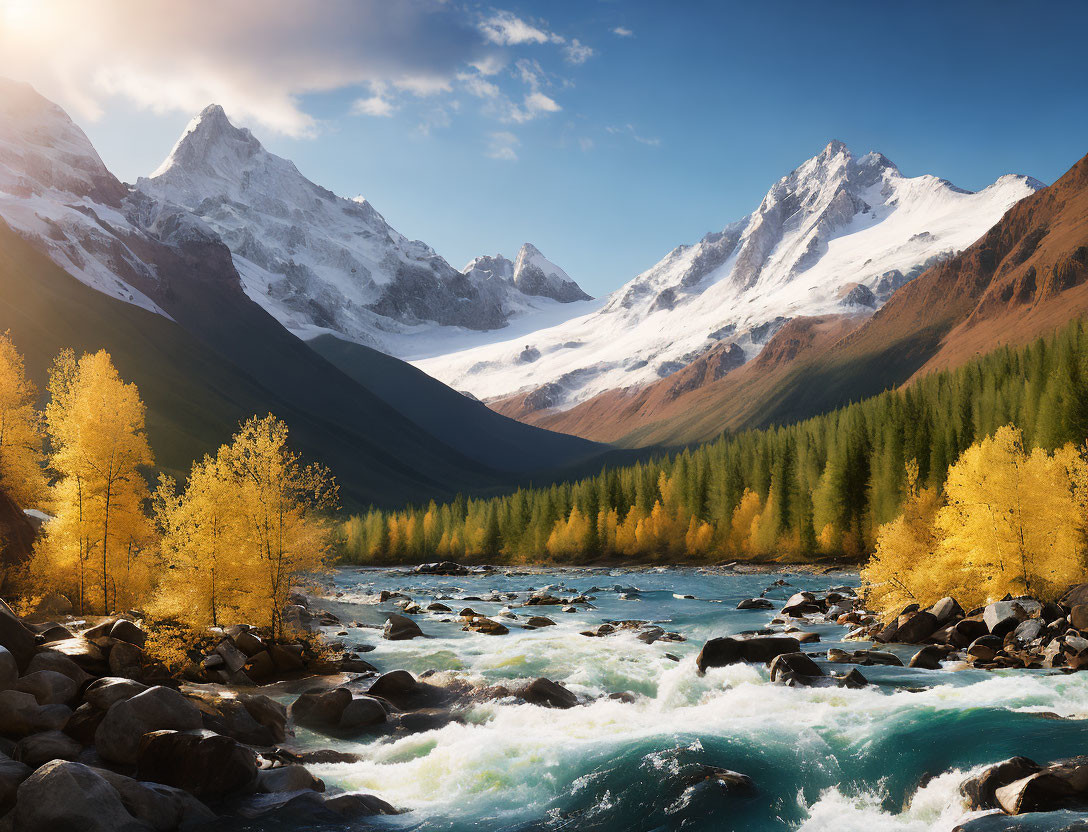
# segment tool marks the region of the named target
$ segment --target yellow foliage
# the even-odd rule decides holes
[[[926,606],[949,594],[970,609],[1007,595],[1027,594],[1049,600],[1070,584],[1083,579],[1085,568],[1085,506],[1088,499],[1088,468],[1083,455],[1069,445],[1051,454],[1039,448],[1026,453],[1020,432],[1008,425],[968,448],[949,470],[945,490],[945,504],[938,508],[934,492],[917,488],[917,468],[908,468],[908,498],[903,515],[879,529],[875,553],[862,574],[870,601],[884,613],[893,614],[904,604],[914,602]]]
[[[729,548],[735,553],[741,555],[749,555],[752,551],[751,541],[752,531],[762,512],[762,502],[758,494],[746,488],[741,499],[733,513],[729,538]]]
[[[92,593],[100,611],[105,612],[128,605],[147,591],[152,565],[139,562],[147,557],[152,535],[142,507],[148,495],[141,469],[154,461],[144,432],[144,406],[134,385],[122,382],[106,351],[83,355],[78,361],[70,350],[56,359],[50,377],[51,400],[46,410],[46,422],[52,446],[50,465],[59,477],[53,496],[55,518],[46,524],[36,552],[34,573],[46,584],[73,593],[82,612]]]
[[[42,449],[44,435],[41,418],[35,407],[37,389],[26,377],[23,357],[16,349],[7,332],[0,336],[0,488],[7,492],[22,508],[39,506],[46,493],[46,482],[42,467],[44,460]]]

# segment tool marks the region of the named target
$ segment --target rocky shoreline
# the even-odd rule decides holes
[[[138,614],[90,621],[66,614],[63,598],[46,599],[42,613],[23,620],[0,601],[0,832],[188,829],[221,820],[301,816],[337,824],[400,811],[377,795],[331,790],[306,766],[355,761],[355,755],[331,749],[302,750],[292,740],[296,726],[334,741],[395,738],[463,721],[472,705],[497,700],[564,709],[593,702],[551,679],[538,678],[511,685],[475,685],[455,673],[378,668],[361,658],[373,645],[351,644],[319,632],[345,626],[315,598],[296,592],[282,615],[297,639],[272,645],[259,630],[241,624],[208,632],[190,647],[183,666],[171,673],[145,650],[149,638]],[[863,688],[870,684],[860,667],[904,665],[890,645],[916,646],[907,666],[921,670],[1038,668],[1066,674],[1088,666],[1088,584],[1071,587],[1056,604],[1011,597],[969,612],[949,597],[926,609],[907,607],[891,622],[882,622],[851,586],[794,594],[779,608],[765,596],[789,591],[781,578],[736,609],[773,615],[765,626],[704,642],[695,660],[696,673],[735,663],[766,664],[772,683],[789,686]],[[562,614],[595,609],[596,592],[612,592],[619,600],[639,601],[639,588],[620,584],[570,593],[563,584],[519,592],[413,598],[395,588],[378,592],[371,600],[385,620],[379,635],[393,641],[426,638],[426,621],[457,622],[463,630],[487,638],[507,636],[512,630],[551,627]],[[1088,758],[1039,764],[1024,757],[997,763],[961,785],[966,810],[1016,813],[1088,808]],[[604,639],[627,631],[646,644],[684,643],[686,636],[650,621],[631,618],[605,621],[580,635]],[[756,791],[760,786],[742,773],[706,768],[686,775],[728,790]],[[843,626],[860,649],[818,649],[819,636],[806,625]],[[443,563],[418,566],[417,576],[489,575],[486,568]],[[490,617],[472,609],[472,602],[503,605]],[[633,703],[637,697],[628,691],[611,691],[605,697]],[[827,673],[826,665],[854,667]]]

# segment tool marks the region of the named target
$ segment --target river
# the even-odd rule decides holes
[[[856,584],[857,575],[756,574],[677,568],[648,570],[565,569],[465,577],[423,577],[400,570],[342,569],[332,576],[338,598],[314,602],[359,628],[328,628],[329,637],[375,646],[364,657],[379,668],[453,672],[487,685],[547,676],[593,702],[564,711],[498,700],[473,705],[460,722],[397,739],[345,742],[298,731],[297,746],[335,748],[361,754],[358,763],[310,766],[330,787],[371,792],[409,812],[367,823],[397,830],[600,830],[716,830],[833,832],[947,832],[966,819],[957,786],[970,770],[1020,753],[1042,762],[1088,752],[1088,674],[1049,671],[918,670],[898,667],[860,667],[872,685],[863,689],[793,688],[771,684],[766,667],[742,664],[696,673],[694,659],[705,639],[766,627],[775,611],[737,611],[737,602],[762,593],[778,577],[790,584],[766,592],[777,606],[796,590]],[[374,603],[379,590],[400,590],[424,605],[433,599],[540,590],[550,585],[556,595],[593,594],[595,609],[564,613],[558,607],[519,609],[507,635],[492,636],[462,631],[455,617],[427,613],[415,619],[430,638],[390,642],[375,628],[395,606]],[[610,619],[651,619],[688,640],[645,644],[629,631],[593,639],[579,633]],[[742,772],[756,783],[751,794],[729,793],[713,783],[691,787],[686,775],[704,764]],[[818,658],[830,647],[857,649],[865,645],[840,642],[847,630],[834,624],[810,623],[803,628],[820,634],[821,642],[803,647]],[[994,817],[992,829],[1061,829],[1075,815],[1062,814],[1019,821]],[[528,631],[517,624],[532,613],[550,616],[558,625]],[[503,604],[465,601],[482,614],[494,615]],[[622,690],[636,695],[633,703],[606,698]],[[894,648],[905,662],[917,648]],[[850,666],[821,664],[842,673]]]

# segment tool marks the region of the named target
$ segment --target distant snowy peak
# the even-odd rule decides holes
[[[182,205],[208,223],[230,248],[247,293],[291,330],[302,337],[328,332],[389,351],[387,337],[438,325],[480,330],[501,328],[508,321],[502,293],[457,271],[423,242],[410,240],[392,228],[365,198],[345,199],[310,181],[289,161],[267,151],[250,131],[233,125],[221,107],[212,104],[193,119],[163,164],[149,177],[138,180],[137,189],[158,201]]]
[[[969,246],[997,222],[1010,207],[1043,185],[1030,177],[1007,175],[975,194],[936,176],[905,177],[889,159],[876,151],[857,157],[842,142],[834,141],[773,184],[752,213],[691,245],[681,245],[616,291],[595,312],[525,337],[417,362],[422,369],[459,389],[468,389],[485,401],[547,388],[547,407],[566,408],[609,390],[646,384],[677,371],[721,343],[737,345],[748,360],[757,355],[777,329],[796,316],[873,313],[897,289],[935,263]]]
[[[565,271],[547,259],[536,247],[529,243],[525,243],[520,250],[513,266],[513,283],[525,295],[548,297],[563,303],[591,299]]]
[[[462,270],[469,278],[507,284],[526,296],[548,298],[563,303],[592,300],[565,271],[550,261],[532,243],[524,243],[513,262],[500,254],[479,256],[470,261]]]

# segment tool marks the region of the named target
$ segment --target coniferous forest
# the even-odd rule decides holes
[[[466,557],[509,562],[551,560],[577,562],[605,558],[680,560],[862,558],[873,550],[880,527],[898,517],[908,491],[908,462],[919,487],[942,491],[950,467],[973,445],[1008,424],[1020,429],[1025,447],[1053,450],[1071,443],[1081,445],[1088,430],[1088,327],[1079,319],[1053,335],[1019,348],[1005,347],[954,370],[931,375],[909,385],[792,425],[742,432],[628,467],[606,469],[592,477],[487,499],[466,499],[390,512],[373,510],[344,522],[344,559],[356,563]]]

